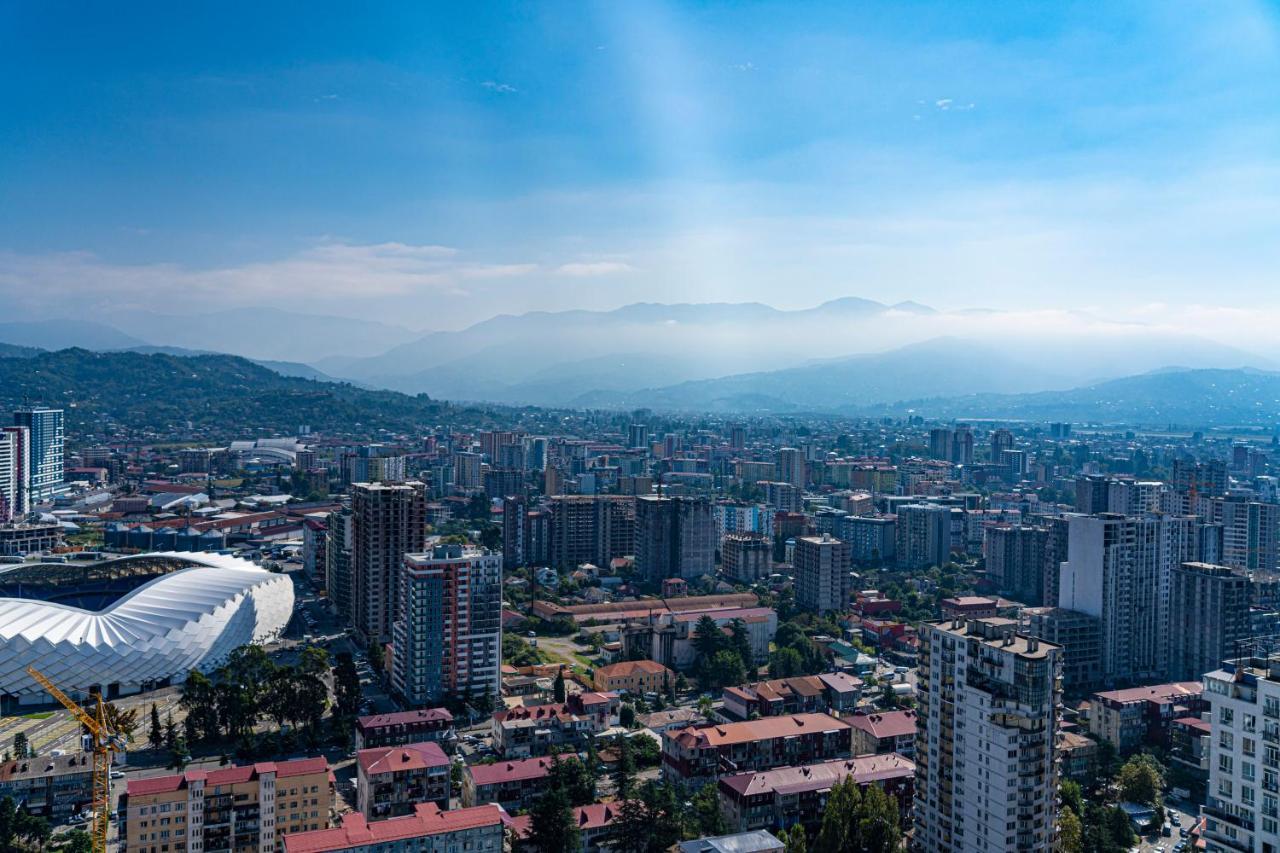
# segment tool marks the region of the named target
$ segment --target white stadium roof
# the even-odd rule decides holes
[[[109,693],[117,689],[126,692],[167,680],[181,682],[190,669],[210,670],[220,664],[233,649],[248,643],[263,643],[279,637],[293,613],[294,595],[291,579],[259,568],[248,561],[216,553],[162,552],[121,558],[102,565],[118,565],[137,560],[162,560],[189,566],[155,578],[96,612],[52,602],[23,598],[0,598],[0,694],[19,695],[43,692],[24,670],[32,663],[64,690],[82,692],[97,684]]]

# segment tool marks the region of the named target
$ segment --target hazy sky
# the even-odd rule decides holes
[[[1280,311],[1280,46],[1276,6],[1247,2],[1097,2],[567,3],[61,3],[33,0],[0,5],[0,292],[11,314],[76,314],[102,303],[186,312],[257,303],[382,319],[419,328],[451,328],[501,312],[619,305],[635,301],[756,301],[796,308],[844,295],[958,307],[1071,309],[1185,325],[1227,335],[1240,317],[1272,329]]]

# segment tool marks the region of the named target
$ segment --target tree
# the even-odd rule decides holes
[[[787,678],[796,676],[801,674],[803,670],[803,660],[801,654],[793,648],[788,647],[777,649],[770,654],[768,668],[770,678]]]
[[[863,794],[859,814],[859,836],[861,840],[861,849],[870,853],[893,853],[901,848],[902,836],[899,824],[899,811],[897,803],[878,785],[870,784]]]
[[[193,669],[189,672],[183,687],[183,692],[180,702],[192,723],[192,729],[198,732],[198,738],[203,741],[209,741],[218,738],[222,732],[224,711],[219,706],[220,693],[213,683],[205,674]],[[159,712],[153,707],[153,747],[159,746],[163,739],[163,735],[159,728]]]
[[[1072,810],[1079,819],[1084,813],[1083,798],[1081,789],[1078,783],[1070,779],[1066,779],[1061,782],[1059,789],[1060,796],[1064,806]]]
[[[1058,849],[1060,853],[1083,853],[1083,827],[1080,819],[1074,810],[1069,808],[1064,808],[1060,816]]]
[[[620,725],[626,728],[632,728],[635,724],[636,712],[634,706],[628,703],[621,705],[619,713],[619,721]]]
[[[1122,798],[1126,801],[1153,806],[1159,806],[1164,784],[1164,769],[1153,756],[1144,753],[1134,756],[1122,766],[1117,778]]]
[[[566,701],[566,686],[563,666],[558,669],[553,688],[555,702],[562,703]]]
[[[857,836],[861,793],[856,783],[850,778],[834,785],[828,799],[822,822],[814,847],[815,853],[844,853],[848,850],[857,850],[861,847]]]
[[[565,759],[557,755],[553,760],[550,770],[549,786],[563,791],[572,806],[585,805],[594,802],[596,793],[596,781],[582,761],[575,756]]]
[[[710,685],[714,687],[732,686],[744,683],[747,679],[747,674],[741,659],[736,652],[730,649],[725,649],[715,653],[710,660],[708,679]]]
[[[540,853],[576,853],[580,848],[580,834],[573,816],[573,811],[569,798],[563,789],[553,786],[540,797],[531,810],[531,828],[527,843]]]
[[[703,614],[695,625],[693,645],[700,662],[704,663],[710,660],[723,646],[725,639],[724,635],[715,621],[709,614]]]
[[[699,789],[692,799],[693,810],[696,826],[697,837],[712,837],[724,835],[729,831],[719,805],[718,786],[714,784],[708,784]]]
[[[805,831],[802,824],[797,823],[793,825],[789,831],[785,830],[780,831],[778,835],[779,839],[783,841],[785,845],[784,853],[807,853],[807,844]]]
[[[358,714],[362,695],[359,674],[351,654],[347,652],[342,652],[337,655],[337,661],[333,668],[333,678],[335,687],[336,713],[349,721]]]
[[[163,736],[163,732],[157,704],[153,702],[150,709],[150,726],[148,739],[151,747],[156,748],[161,744]],[[193,721],[194,719],[188,709],[187,721]]]
[[[114,703],[106,702],[103,709],[108,728],[123,738],[126,743],[132,743],[138,727],[138,708],[132,708],[126,711],[122,710]]]
[[[14,735],[13,742],[13,754],[16,760],[26,759],[31,756],[28,737],[24,731],[19,731]]]
[[[751,672],[755,670],[755,660],[745,622],[740,618],[735,618],[730,622],[731,642],[732,648],[739,656],[746,671]]]
[[[370,642],[367,652],[368,658],[371,668],[380,673],[384,670],[384,647],[375,640]]]
[[[636,768],[635,759],[629,738],[625,736],[620,736],[615,740],[617,747],[618,757],[613,776],[616,795],[617,800],[626,800],[631,796],[634,784]]]
[[[56,848],[62,853],[92,853],[92,839],[89,833],[81,829],[74,829],[64,835],[62,843]]]

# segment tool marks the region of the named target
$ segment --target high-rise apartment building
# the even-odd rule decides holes
[[[28,478],[30,485],[30,501],[34,503],[50,499],[64,482],[64,463],[65,443],[63,410],[38,407],[29,407],[14,411],[14,425],[27,428],[29,440],[28,456],[30,467]]]
[[[1007,429],[1003,428],[999,428],[992,431],[990,435],[990,458],[992,462],[998,462],[1001,458],[1001,452],[1005,450],[1013,449],[1014,440],[1012,433]]]
[[[458,489],[465,491],[476,491],[484,487],[483,479],[482,458],[481,454],[467,451],[461,451],[453,453],[453,485]]]
[[[987,853],[991,851],[1045,851],[1054,849],[1057,814],[1056,707],[1060,697],[1058,682],[1062,651],[1055,645],[1014,632],[1017,624],[1004,618],[928,623],[921,625],[915,799],[915,840],[920,849],[945,853]]]
[[[950,559],[952,538],[951,533],[951,507],[932,504],[905,504],[897,508],[895,531],[895,561],[899,567],[912,569],[943,565]]]
[[[990,525],[985,528],[984,550],[986,555],[986,571],[989,578],[998,584],[1002,593],[1030,606],[1040,606],[1046,603],[1045,594],[1047,570],[1046,555],[1051,532],[1046,528],[1017,525]]]
[[[802,512],[804,507],[803,489],[789,482],[775,481],[763,481],[756,484],[763,489],[766,504],[780,512]]]
[[[570,570],[587,563],[604,567],[614,558],[635,554],[636,520],[635,498],[630,496],[554,496],[548,501],[550,538],[549,547],[549,562],[552,567]]]
[[[636,499],[636,572],[653,585],[667,578],[694,578],[715,573],[715,555],[717,543],[716,527],[710,502],[699,498],[643,496]]]
[[[637,423],[629,424],[628,437],[629,441],[628,446],[632,449],[648,449],[649,438],[648,425]]]
[[[352,621],[352,581],[351,564],[353,537],[353,513],[348,505],[328,514],[326,522],[327,530],[325,545],[326,587],[328,600],[338,615],[346,621]]]
[[[726,577],[739,583],[753,584],[769,575],[771,568],[772,541],[761,533],[728,533],[721,541],[721,568]]]
[[[1200,808],[1206,824],[1202,837],[1208,853],[1272,853],[1280,849],[1280,656],[1266,648],[1248,649],[1242,656],[1203,676],[1204,696],[1210,705],[1209,776],[1205,805]]]
[[[1195,509],[1209,524],[1222,525],[1222,535],[1220,562],[1224,565],[1244,570],[1273,572],[1280,569],[1280,505],[1269,503],[1210,497],[1198,500]]]
[[[0,429],[0,523],[6,523],[25,516],[30,512],[30,475],[29,432],[25,427],[13,426]]]
[[[137,853],[267,853],[278,850],[286,834],[326,829],[334,802],[327,761],[321,757],[279,762],[264,762],[238,767],[226,767],[130,780],[120,805],[122,850]]]
[[[843,611],[848,608],[854,585],[851,569],[851,549],[849,545],[828,535],[809,537],[801,537],[796,540],[793,560],[796,590],[796,603],[801,609],[820,614]]]
[[[789,483],[802,490],[806,487],[807,479],[807,464],[803,450],[795,448],[785,447],[778,450],[776,454],[776,463],[779,480]]]
[[[730,445],[733,449],[740,450],[745,448],[746,444],[746,429],[742,426],[733,426],[730,430]]]
[[[503,569],[508,570],[527,565],[526,546],[529,532],[528,513],[528,504],[526,498],[518,496],[508,496],[503,499]]]
[[[1088,475],[1075,479],[1075,495],[1074,506],[1077,513],[1088,515],[1109,511],[1110,482],[1108,478],[1097,475]]]
[[[430,554],[406,554],[400,577],[402,608],[394,627],[392,678],[394,688],[411,705],[422,706],[448,699],[461,699],[483,695],[496,696],[500,687],[501,637],[502,554],[455,545],[438,545]]]
[[[1101,627],[1102,677],[1108,683],[1164,679],[1168,665],[1169,592],[1172,569],[1184,562],[1196,562],[1200,556],[1196,553],[1198,518],[1185,516],[1158,516],[1132,517],[1115,514],[1093,516],[1072,516],[1069,521],[1068,559],[1062,566],[1058,606],[1099,618]]]
[[[391,639],[392,625],[399,613],[399,577],[405,554],[422,552],[426,536],[426,493],[424,483],[411,481],[402,484],[358,483],[352,485],[352,545],[351,549],[352,621],[358,632],[368,641],[384,642]]]
[[[1243,571],[1205,563],[1189,562],[1173,567],[1171,574],[1169,616],[1170,659],[1168,677],[1173,681],[1196,680],[1221,666],[1224,661],[1240,654],[1240,646],[1250,635],[1250,581]]]

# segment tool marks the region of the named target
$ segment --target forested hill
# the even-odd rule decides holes
[[[409,433],[440,422],[448,414],[458,415],[460,410],[425,396],[362,389],[345,383],[323,382],[282,375],[245,359],[226,355],[181,356],[127,352],[94,352],[75,348],[20,357],[0,357],[0,404],[8,408],[26,402],[65,408],[69,434],[101,433],[110,422],[163,435],[175,429],[210,437],[227,435],[245,437],[276,433],[292,434],[303,424],[323,432],[368,434],[380,429]],[[473,414],[482,419],[484,413],[473,409]]]

